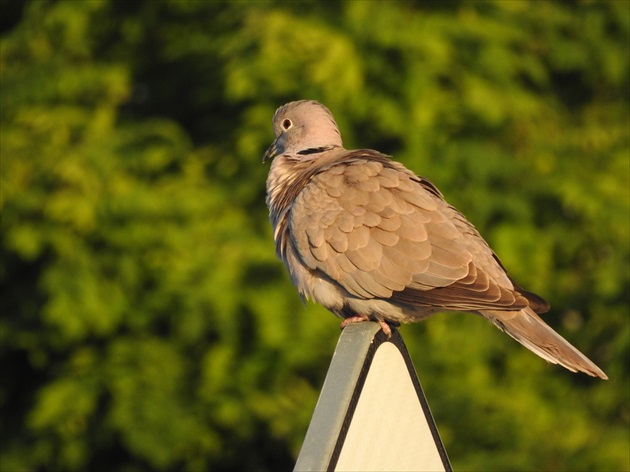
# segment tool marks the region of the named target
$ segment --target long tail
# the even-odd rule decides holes
[[[536,354],[551,363],[558,364],[573,372],[582,372],[594,377],[598,377],[602,379],[608,379],[607,375],[596,365],[543,321],[529,306],[519,312],[485,312],[481,313],[493,322],[497,327]]]

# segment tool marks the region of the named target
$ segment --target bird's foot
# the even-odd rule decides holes
[[[371,321],[368,316],[363,315],[358,316],[354,316],[344,319],[341,324],[341,329],[343,329],[350,324],[362,322],[367,321]],[[375,321],[380,325],[382,330],[387,337],[390,338],[392,333],[391,328],[386,322],[381,320]]]

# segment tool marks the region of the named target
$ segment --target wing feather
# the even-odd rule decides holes
[[[511,282],[494,254],[472,225],[456,210],[445,202],[437,189],[428,181],[416,176],[402,166],[373,151],[348,151],[333,162],[328,162],[313,174],[293,202],[289,224],[293,246],[307,267],[337,284],[353,297],[368,299],[381,298],[397,303],[420,307],[433,307],[471,311],[487,308],[500,309],[518,309],[527,306],[528,300]]]

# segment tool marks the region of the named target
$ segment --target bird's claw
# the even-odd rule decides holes
[[[340,325],[341,329],[343,329],[350,324],[362,322],[367,321],[372,321],[368,317],[364,315],[354,316],[344,319]],[[381,320],[377,320],[377,322],[381,327],[382,330],[387,337],[387,338],[391,338],[392,333],[391,328],[387,322]]]

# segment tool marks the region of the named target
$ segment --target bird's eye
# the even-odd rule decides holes
[[[285,119],[282,123],[282,127],[285,131],[286,130],[290,129],[293,125],[292,121],[289,119]]]

